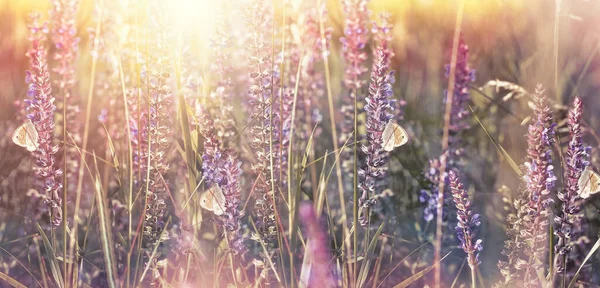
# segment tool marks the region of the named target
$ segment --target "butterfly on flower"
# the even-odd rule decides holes
[[[39,142],[39,136],[37,131],[31,120],[27,120],[26,122],[21,125],[13,132],[12,137],[12,141],[17,145],[25,148],[29,151],[33,152],[37,149],[39,145],[38,140]]]
[[[221,188],[217,184],[204,192],[200,197],[200,203],[201,207],[205,209],[214,213],[215,215],[220,216],[224,214],[225,210],[225,202],[226,200]]]
[[[578,186],[579,188],[578,193],[581,198],[585,199],[594,194],[600,192],[600,175],[588,166],[587,166],[582,173],[578,180]]]
[[[390,120],[386,125],[382,134],[383,145],[382,145],[384,150],[388,152],[392,151],[394,148],[399,147],[407,143],[409,138],[407,133],[405,129],[398,124]]]

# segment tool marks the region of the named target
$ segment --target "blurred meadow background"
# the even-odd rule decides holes
[[[600,1],[498,0],[298,0],[290,1],[248,0],[215,1],[195,0],[154,1],[150,0],[0,0],[0,231],[0,287],[452,287],[600,287],[598,244],[600,198],[581,196],[583,170],[600,167],[600,100],[600,35]],[[36,127],[33,152],[14,144],[14,131],[29,120]],[[399,124],[408,142],[388,150],[381,148],[388,122]],[[435,204],[440,186],[446,191],[444,205]],[[35,131],[24,127],[28,140]],[[453,201],[470,201],[462,207]]]

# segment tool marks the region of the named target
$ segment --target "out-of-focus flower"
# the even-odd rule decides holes
[[[342,105],[341,110],[343,117],[340,128],[339,142],[341,147],[347,142],[352,133],[356,133],[355,128],[356,116],[359,112],[355,110],[355,101],[362,104],[363,96],[359,94],[366,82],[363,76],[368,70],[365,62],[368,58],[368,54],[364,51],[369,35],[369,31],[367,27],[367,22],[369,18],[369,11],[367,7],[368,0],[344,0],[342,3],[345,16],[344,37],[341,38],[343,56],[345,63],[343,83],[346,90],[342,93],[347,93],[342,96]],[[354,172],[354,161],[351,148],[347,148],[342,153],[340,158],[345,177],[345,183],[352,183]]]
[[[257,196],[254,208],[254,212],[256,216],[257,235],[252,235],[251,239],[258,241],[269,247],[274,247],[277,234],[277,229],[275,211],[276,191],[278,183],[277,179],[279,168],[279,162],[276,157],[279,151],[276,147],[280,144],[278,134],[279,120],[278,105],[273,103],[272,99],[278,99],[271,92],[279,90],[271,85],[277,85],[278,81],[277,75],[272,71],[271,46],[265,31],[269,31],[272,24],[269,11],[264,0],[254,0],[246,10],[246,22],[251,35],[250,43],[247,47],[250,82],[250,87],[249,91],[251,116],[254,120],[255,125],[251,128],[252,140],[251,146],[255,149],[256,163],[252,165],[252,169],[256,176],[257,182],[254,189]],[[266,264],[271,256],[263,253],[263,259]],[[268,274],[265,266],[264,277],[268,279]]]
[[[469,49],[461,36],[458,47],[455,74],[455,82],[452,101],[451,116],[449,126],[448,150],[442,152],[438,159],[430,160],[428,171],[425,172],[425,176],[432,184],[429,188],[421,191],[420,201],[426,205],[424,215],[426,221],[432,220],[436,214],[438,202],[438,196],[440,192],[438,189],[440,169],[442,161],[446,162],[446,170],[443,174],[446,190],[442,192],[449,196],[449,184],[447,171],[461,169],[460,161],[463,154],[462,139],[462,133],[468,126],[468,120],[470,116],[468,105],[470,101],[470,97],[468,91],[470,83],[475,80],[475,70],[470,69],[468,65],[468,57]],[[449,78],[450,66],[446,65],[446,78]],[[446,203],[439,203],[439,205],[448,205],[447,201],[443,201]],[[444,197],[444,199],[449,199],[450,197]]]
[[[82,140],[80,135],[81,123],[77,118],[80,113],[79,100],[75,85],[76,81],[75,74],[75,63],[78,53],[78,45],[80,40],[76,35],[76,14],[79,0],[52,0],[53,9],[50,12],[52,20],[52,30],[51,32],[52,40],[55,46],[54,60],[56,60],[56,66],[52,70],[57,76],[54,80],[56,91],[59,109],[65,109],[64,113],[66,118],[62,119],[62,110],[58,118],[63,121],[58,123],[60,129],[57,135],[61,135],[64,141],[68,143],[74,141],[74,145],[65,145],[67,152],[66,160],[68,187],[70,191],[77,182],[77,177],[80,155],[75,145],[80,145]],[[63,135],[63,126],[66,126],[67,135]]]
[[[331,262],[327,238],[327,234],[319,222],[312,203],[306,202],[301,204],[299,211],[299,216],[307,230],[308,234],[308,240],[306,244],[307,253],[306,254],[311,260],[315,277],[311,286],[328,287],[335,287],[337,282],[333,275],[330,272],[330,264]]]

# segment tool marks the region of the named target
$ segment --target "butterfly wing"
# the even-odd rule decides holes
[[[592,177],[594,172],[588,167],[586,167],[578,180],[578,185],[579,189],[578,193],[581,198],[585,199],[589,197],[591,193],[592,185]]]
[[[591,171],[590,181],[590,195],[593,194],[600,192],[600,175],[594,171],[593,170],[589,170]]]
[[[210,194],[210,189],[204,193],[200,196],[200,203],[201,207],[209,211],[213,211],[213,197],[211,192]]]
[[[200,203],[201,207],[209,211],[212,211],[215,215],[219,216],[224,214],[225,208],[225,198],[221,188],[215,185],[202,194],[200,198]]]
[[[395,143],[394,136],[394,126],[392,122],[389,122],[385,127],[383,132],[382,135],[382,147],[385,151],[389,152],[393,150],[395,148],[394,141]]]
[[[26,147],[26,129],[24,124],[22,125],[20,125],[13,133],[12,137],[12,141],[17,145],[21,147]]]
[[[37,150],[39,143],[38,144],[39,139],[39,135],[35,127],[31,121],[29,121],[24,124],[25,128],[26,136],[26,147],[28,151],[33,151]]]
[[[18,127],[13,133],[12,137],[12,141],[17,145],[25,148],[29,151],[35,151],[38,147],[39,135],[32,122],[29,120]]]
[[[225,202],[226,200],[221,188],[217,186],[213,187],[215,188],[213,192],[213,211],[215,215],[219,216],[224,214],[225,210]]]
[[[405,129],[398,124],[394,123],[394,145],[395,147],[399,147],[407,143],[408,141],[408,135]]]

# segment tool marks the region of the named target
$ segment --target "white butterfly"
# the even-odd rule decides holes
[[[578,193],[581,198],[585,199],[594,194],[600,192],[600,175],[594,171],[588,166],[587,166],[582,173],[578,181],[578,185],[579,189]]]
[[[382,146],[384,150],[389,152],[393,150],[394,148],[399,147],[407,143],[409,138],[407,133],[405,129],[398,124],[390,120],[386,125],[384,130],[382,134],[382,138],[383,142]]]
[[[225,203],[226,199],[220,187],[215,185],[203,193],[200,197],[200,203],[201,207],[209,211],[212,211],[215,215],[219,216],[224,214],[225,207]]]
[[[39,136],[37,131],[31,120],[27,120],[27,121],[18,127],[13,133],[12,137],[12,141],[17,145],[25,148],[29,151],[36,151],[39,145],[38,140],[39,142]]]

